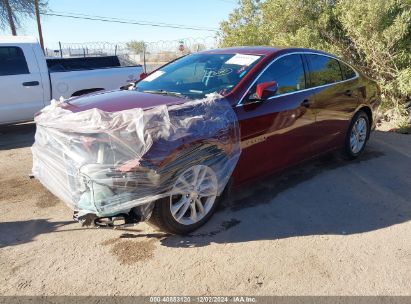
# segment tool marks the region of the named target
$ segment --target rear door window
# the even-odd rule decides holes
[[[344,80],[343,79],[339,63],[336,59],[327,56],[312,54],[308,54],[310,55],[305,55],[307,59],[309,65],[310,71],[310,87],[314,87],[323,85],[330,84],[337,82]]]
[[[0,47],[0,76],[12,75],[29,74],[29,71],[25,57],[22,50],[18,47]]]

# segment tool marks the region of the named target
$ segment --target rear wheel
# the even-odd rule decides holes
[[[215,210],[217,205],[218,182],[216,173],[210,166],[204,165],[193,165],[184,171],[176,178],[169,197],[164,198],[156,201],[150,221],[153,224],[162,230],[175,234],[186,234],[200,227],[211,217]]]
[[[361,154],[365,148],[367,140],[369,135],[370,127],[369,119],[366,113],[362,111],[358,111],[353,118],[346,136],[345,145],[344,151],[346,156],[351,159],[354,159],[361,155]]]

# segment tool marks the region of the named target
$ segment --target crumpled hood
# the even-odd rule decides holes
[[[178,97],[144,93],[133,90],[115,90],[111,91],[102,91],[66,100],[66,102],[60,106],[73,112],[79,112],[95,108],[99,109],[106,112],[114,112],[137,108],[146,109],[161,105],[169,105],[183,103],[187,100]]]

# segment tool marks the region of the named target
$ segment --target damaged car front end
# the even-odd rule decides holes
[[[195,164],[208,163],[218,175],[218,195],[222,192],[234,168],[240,154],[238,121],[230,105],[219,96],[212,96],[201,100],[194,100],[178,105],[163,105],[147,109],[138,108],[115,112],[107,112],[95,108],[77,113],[67,110],[65,103],[54,103],[42,111],[35,119],[37,127],[33,149],[33,174],[42,184],[74,210],[75,219],[86,225],[116,226],[116,221],[127,224],[149,219],[155,200],[172,195],[172,189],[178,174]]]

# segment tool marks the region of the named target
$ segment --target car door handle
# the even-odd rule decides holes
[[[22,85],[25,86],[37,86],[39,85],[39,81],[31,81],[29,82],[23,82]]]
[[[310,101],[307,99],[306,99],[300,104],[303,106],[307,108],[311,107],[310,106]]]
[[[344,94],[345,95],[351,97],[352,95],[352,90],[346,90]]]

